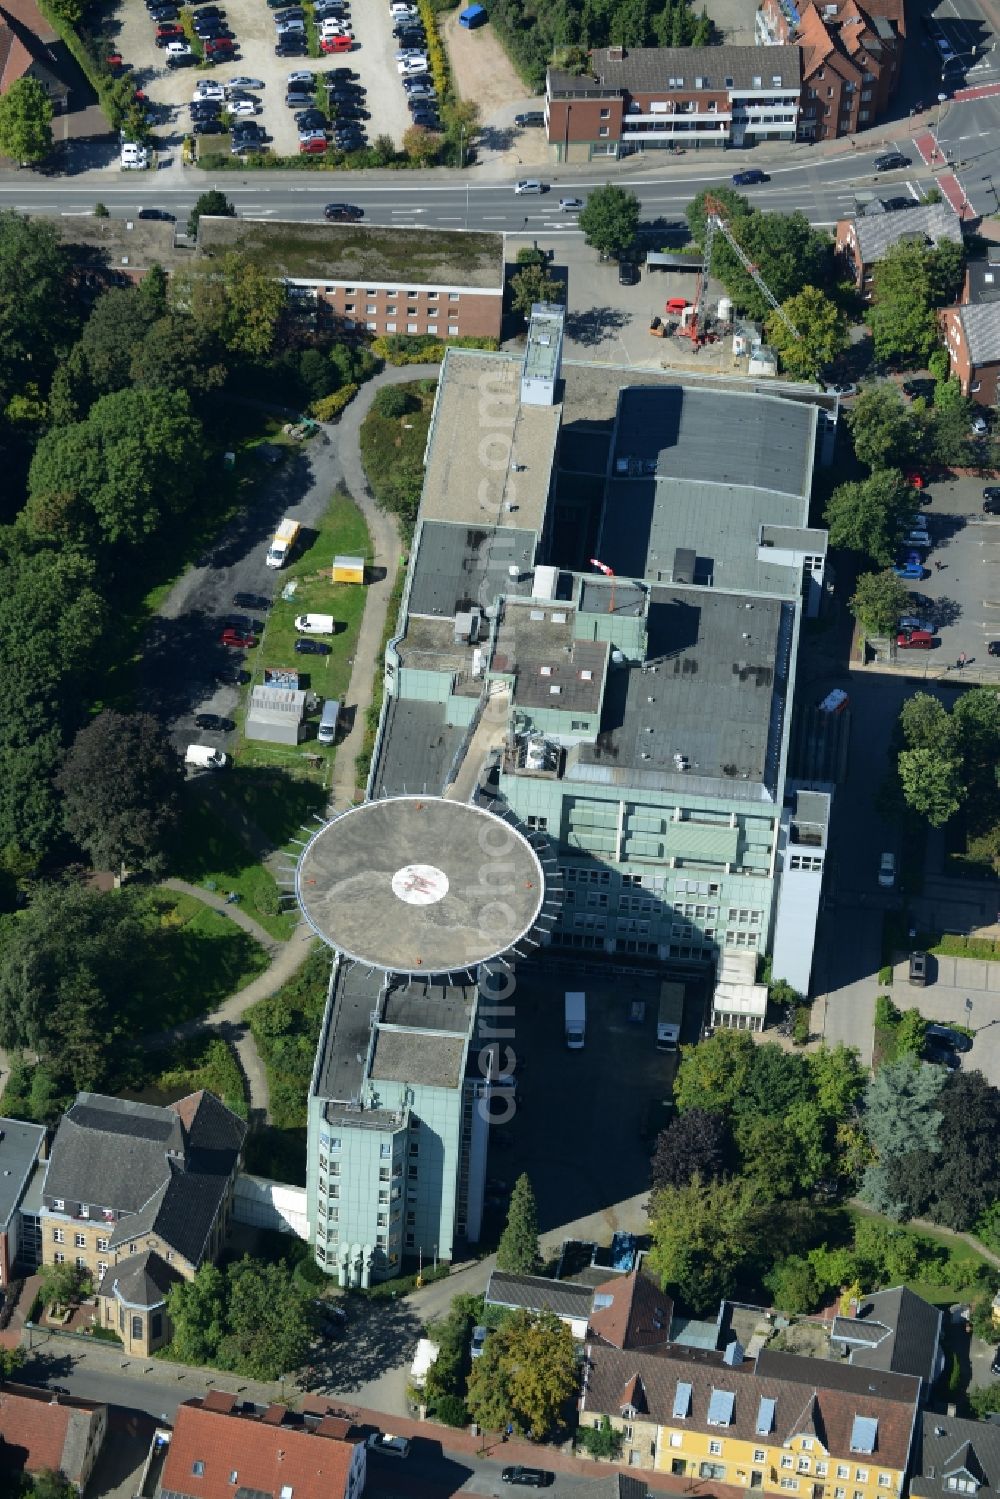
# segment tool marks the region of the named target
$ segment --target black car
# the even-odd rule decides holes
[[[215,5],[208,5],[204,6],[200,6],[197,14],[198,18],[224,18],[226,14],[225,10]]]
[[[936,381],[930,378],[919,378],[903,381],[902,388],[904,395],[910,400],[918,398],[932,399]]]
[[[224,663],[216,673],[216,680],[223,684],[240,686],[247,685],[251,679],[251,673],[240,666]]]
[[[918,201],[910,196],[889,196],[881,199],[882,206],[888,212],[902,211],[919,206]]]
[[[618,265],[618,280],[620,285],[627,287],[637,285],[640,279],[639,267],[633,262],[628,260],[621,260]]]
[[[294,651],[300,654],[329,655],[333,649],[330,645],[321,641],[299,637],[294,644]]]
[[[358,206],[346,203],[329,203],[324,209],[324,217],[329,221],[339,221],[343,222],[356,221],[364,218],[363,210]]]
[[[990,1368],[993,1375],[1000,1375],[1000,1347],[998,1347],[994,1355]]]
[[[519,127],[539,127],[544,125],[544,112],[540,111],[532,111],[515,115],[514,120],[515,125]]]
[[[196,120],[192,128],[195,134],[204,134],[208,135],[225,133],[225,128],[219,119],[215,118],[204,118]]]
[[[768,182],[770,180],[768,175],[760,169],[748,169],[732,175],[731,182],[734,187],[742,186],[755,185]]]
[[[234,721],[214,713],[203,713],[196,715],[194,722],[197,728],[212,731],[228,732],[235,727]]]
[[[294,116],[296,125],[301,129],[311,128],[324,129],[328,122],[326,115],[319,109],[309,108],[301,111]]]
[[[330,85],[330,80],[338,79],[343,80],[353,80],[357,78],[356,73],[349,67],[340,65],[333,68],[326,74],[328,85]]]
[[[267,596],[246,592],[236,592],[232,598],[233,607],[265,613],[271,608],[271,601]]]
[[[960,1063],[957,1054],[949,1047],[937,1045],[926,1041],[923,1050],[923,1060],[933,1065],[941,1066],[951,1070],[959,1069]]]
[[[404,89],[408,94],[415,90],[420,91],[427,89],[433,89],[433,84],[430,75],[426,73],[422,73],[408,76],[403,79],[403,85]]]
[[[431,131],[440,131],[440,120],[436,115],[420,109],[414,108],[411,112],[412,120],[413,124]]]
[[[137,217],[141,220],[156,220],[168,222],[175,222],[175,215],[165,210],[153,208],[144,208],[139,210]]]
[[[941,1045],[958,1052],[967,1052],[972,1048],[973,1042],[971,1038],[962,1032],[949,1027],[938,1024],[930,1024],[926,1027],[925,1034],[926,1038],[936,1045]]]
[[[1000,514],[1000,487],[996,486],[988,486],[983,489],[983,512],[990,514]]]
[[[289,108],[298,109],[304,109],[310,107],[313,102],[311,96],[303,93],[286,93],[285,102]]]
[[[1000,657],[1000,640],[995,640],[988,642],[987,649],[988,655]]]
[[[501,1481],[509,1484],[541,1488],[551,1485],[554,1481],[554,1474],[543,1469],[518,1465],[503,1467],[501,1474]]]
[[[282,57],[305,56],[307,52],[307,42],[305,36],[284,36],[274,47],[275,56]]]
[[[166,67],[173,68],[193,66],[198,60],[193,52],[189,51],[186,53],[168,55],[166,59]]]
[[[892,151],[875,158],[873,166],[875,172],[880,173],[903,168],[910,165],[910,158],[899,151]]]
[[[158,24],[172,23],[178,21],[179,17],[179,11],[173,6],[160,6],[150,11],[151,18]]]
[[[218,119],[221,112],[221,106],[214,101],[206,101],[190,105],[192,121],[205,121]]]

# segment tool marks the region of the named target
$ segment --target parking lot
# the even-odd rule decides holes
[[[893,999],[900,1009],[917,1008],[927,1020],[945,1024],[957,1024],[975,1031],[972,1049],[960,1057],[961,1069],[981,1072],[992,1085],[1000,1087],[1000,964],[976,959],[933,955],[929,957],[927,986],[921,987],[909,984],[909,957],[894,965]]]
[[[368,144],[378,135],[390,135],[397,147],[411,122],[394,55],[397,48],[387,0],[352,6],[348,0],[345,16],[355,34],[351,52],[319,56],[275,56],[276,30],[274,13],[264,0],[217,0],[224,13],[223,24],[235,38],[235,55],[214,65],[168,66],[166,50],[155,45],[157,22],[143,5],[123,6],[114,23],[113,43],[154,108],[157,142],[162,152],[179,151],[183,137],[193,130],[189,107],[199,82],[206,80],[225,85],[238,76],[258,80],[261,86],[248,89],[259,105],[254,117],[265,132],[270,150],[280,155],[296,155],[299,149],[299,131],[292,111],[284,102],[289,73],[311,70],[321,83],[316,99],[321,108],[327,105],[325,79],[338,68],[348,67],[355,76],[354,104],[361,132],[354,144]],[[229,136],[207,132],[199,135],[201,151],[229,149]],[[183,13],[176,22],[168,16],[166,24],[183,25]],[[204,8],[199,6],[190,13],[197,18]]]
[[[939,672],[943,665],[954,667],[964,652],[967,666],[995,673],[1000,682],[1000,657],[988,655],[989,642],[1000,639],[1000,517],[985,516],[982,511],[983,479],[972,477],[961,477],[929,484],[930,501],[923,505],[932,544],[927,560],[928,578],[911,586],[915,613],[926,616],[937,627],[939,643],[930,651],[901,651],[900,658],[910,667],[919,669],[919,658],[925,658],[929,667]]]

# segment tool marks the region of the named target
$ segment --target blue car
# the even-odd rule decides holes
[[[920,562],[909,560],[896,564],[893,568],[894,574],[901,579],[912,580],[921,580],[926,576],[926,571]]]

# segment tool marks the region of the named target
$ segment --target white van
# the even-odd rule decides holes
[[[317,733],[318,742],[325,745],[333,745],[336,740],[341,708],[340,701],[335,699],[327,699],[324,704],[323,710]]]
[[[211,746],[198,744],[189,744],[185,750],[184,765],[197,768],[216,770],[224,768],[228,763],[228,757],[226,753]]]
[[[335,633],[336,623],[333,616],[326,614],[311,613],[297,616],[294,622],[296,630],[304,634],[318,634],[331,635]]]

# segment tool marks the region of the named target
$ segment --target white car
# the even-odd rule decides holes
[[[165,52],[167,58],[192,56],[192,50],[187,43],[176,41],[171,41],[166,45]]]
[[[229,81],[227,87],[232,88],[244,88],[252,90],[259,90],[264,88],[265,84],[264,80],[259,79],[246,76],[237,76]]]
[[[514,188],[515,195],[536,195],[541,194],[546,190],[546,186],[538,180],[532,179],[523,179],[516,182]]]
[[[311,71],[300,70],[291,72],[286,76],[286,84],[290,87],[300,84],[306,84],[314,87],[316,81],[315,74]]]
[[[260,112],[260,107],[254,100],[236,99],[230,101],[227,106],[229,113],[235,116],[252,116]]]
[[[576,197],[566,197],[559,200],[559,209],[565,212],[579,212],[584,206],[584,199]]]
[[[125,142],[121,148],[121,169],[134,169],[143,170],[148,167],[148,153],[145,147],[137,143]]]
[[[225,91],[221,84],[204,81],[197,85],[192,102],[197,102],[217,100],[222,101],[225,97]]]
[[[984,417],[980,415],[977,415],[972,418],[971,425],[971,430],[974,435],[983,436],[987,434],[988,430],[988,425]]]
[[[353,37],[353,32],[348,22],[329,20],[322,23],[320,30],[321,38],[340,36]]]
[[[896,877],[896,858],[894,852],[883,852],[881,856],[878,877],[878,885],[883,888],[891,888],[895,885]]]
[[[378,1452],[388,1456],[403,1458],[408,1456],[410,1448],[409,1439],[389,1433],[383,1434],[375,1432],[369,1435],[367,1444],[370,1450]]]
[[[427,71],[427,58],[422,53],[409,57],[397,63],[397,70],[400,75],[415,74],[421,74]]]
[[[395,54],[395,59],[397,63],[410,58],[419,57],[424,57],[425,55],[419,48],[408,48],[399,50]]]

